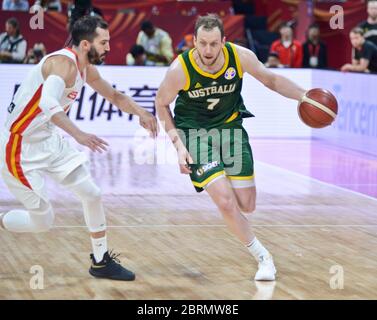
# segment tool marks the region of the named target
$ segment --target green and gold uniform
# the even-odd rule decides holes
[[[194,60],[193,55],[194,49],[182,53],[179,58],[185,72],[186,78],[186,85],[178,94],[174,111],[174,121],[181,138],[193,159],[194,164],[190,165],[192,171],[190,177],[198,193],[209,183],[218,177],[225,174],[232,182],[236,180],[254,181],[253,158],[248,135],[242,124],[243,118],[254,116],[245,108],[241,94],[243,73],[238,55],[235,46],[227,41],[223,49],[225,60],[224,66],[214,75],[201,70]]]

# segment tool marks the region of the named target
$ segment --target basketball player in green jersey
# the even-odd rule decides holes
[[[241,96],[242,78],[245,72],[250,74],[269,88],[286,97],[300,101],[306,92],[287,78],[277,75],[265,68],[252,51],[225,41],[222,21],[215,15],[210,14],[203,17],[199,17],[195,25],[194,40],[195,47],[191,50],[183,53],[172,63],[157,93],[156,105],[159,118],[177,150],[181,173],[190,175],[193,184],[198,192],[206,190],[222,214],[227,226],[248,249],[258,262],[258,269],[254,280],[275,280],[276,271],[272,256],[256,237],[249,227],[248,221],[244,215],[254,211],[256,198],[252,152],[247,133],[242,125],[242,118],[253,116],[245,107]],[[173,118],[168,105],[173,102],[177,95]]]

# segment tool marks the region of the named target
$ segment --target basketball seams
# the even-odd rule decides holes
[[[320,109],[335,119],[336,115],[336,113],[331,110],[331,109],[320,103],[310,98],[305,95],[304,95],[302,99],[302,102],[306,102]]]

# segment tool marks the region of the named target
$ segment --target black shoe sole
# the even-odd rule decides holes
[[[136,278],[135,274],[133,277],[127,278],[121,278],[114,276],[105,275],[96,273],[89,269],[89,274],[96,278],[99,278],[112,280],[121,281],[134,281]]]

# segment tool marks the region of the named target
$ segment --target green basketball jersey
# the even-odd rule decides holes
[[[182,53],[179,58],[185,72],[186,78],[186,83],[185,88],[178,93],[178,97],[175,104],[174,117],[176,127],[181,129],[192,128],[198,129],[203,128],[208,129],[215,128],[239,118],[254,116],[245,108],[241,94],[243,73],[241,67],[240,61],[235,46],[231,43],[227,42],[223,49],[225,60],[224,67],[215,74],[211,74],[201,70],[194,60],[193,55],[194,49]]]

